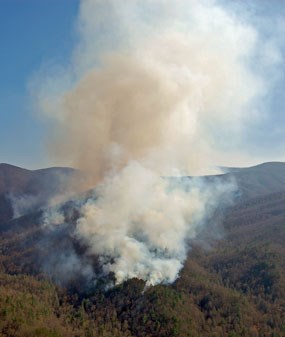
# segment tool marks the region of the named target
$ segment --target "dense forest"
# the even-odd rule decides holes
[[[49,275],[48,268],[42,269],[42,257],[50,254],[54,247],[38,243],[44,232],[39,225],[41,214],[38,203],[17,219],[12,218],[9,202],[7,198],[7,167],[4,175],[0,173],[0,209],[2,213],[0,224],[1,237],[0,244],[0,337],[58,337],[62,336],[149,337],[183,336],[194,337],[236,337],[240,336],[257,337],[285,337],[285,164],[273,163],[249,169],[229,169],[227,174],[233,175],[240,187],[241,193],[233,205],[209,221],[219,228],[219,236],[211,237],[202,232],[190,244],[191,248],[184,266],[177,280],[172,284],[146,287],[142,280],[132,279],[114,287],[106,288],[103,279],[96,283],[89,283],[76,273],[65,285]],[[31,187],[34,180],[30,172],[13,171],[14,176],[11,181],[18,181],[17,186],[22,189],[27,186]],[[54,245],[75,245],[74,249],[83,250],[66,233],[62,233],[67,235]],[[31,193],[37,194],[37,186],[41,190],[39,174],[37,171],[37,179]]]

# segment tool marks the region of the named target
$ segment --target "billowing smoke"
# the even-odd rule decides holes
[[[197,180],[182,181],[178,179],[173,181],[159,177],[153,170],[148,169],[136,162],[132,162],[117,173],[106,179],[97,191],[99,198],[95,201],[91,199],[82,207],[82,217],[78,220],[77,235],[87,241],[93,254],[101,256],[100,261],[106,273],[114,272],[117,284],[134,277],[146,280],[148,285],[164,282],[172,282],[176,279],[186,257],[188,246],[187,240],[195,237],[204,219],[205,214],[217,207],[217,202],[222,197],[228,197],[235,186],[228,184],[216,184],[210,187]]]
[[[41,110],[53,120],[53,131],[49,148],[53,157],[62,163],[74,166],[88,173],[91,178],[90,188],[96,186],[96,198],[91,198],[81,207],[76,229],[76,237],[88,245],[88,254],[99,256],[100,263],[105,273],[114,272],[117,284],[131,277],[141,278],[150,285],[162,282],[172,282],[176,279],[186,257],[189,239],[195,237],[198,228],[232,188],[232,184],[208,185],[189,180],[187,187],[183,186],[181,178],[176,185],[169,176],[195,175],[214,172],[215,166],[223,161],[227,152],[235,152],[245,125],[257,115],[256,102],[267,90],[262,76],[253,71],[252,62],[258,54],[259,36],[255,29],[221,7],[214,1],[141,1],[81,0],[78,24],[80,41],[74,53],[70,66],[54,77],[50,76],[39,91],[38,99]]]

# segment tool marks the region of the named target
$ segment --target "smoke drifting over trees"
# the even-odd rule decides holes
[[[60,161],[80,169],[88,174],[91,188],[97,185],[96,198],[91,198],[81,207],[75,236],[87,244],[89,253],[99,256],[102,268],[106,273],[114,272],[117,284],[131,277],[141,278],[151,285],[163,282],[172,282],[176,279],[186,257],[189,239],[195,237],[197,227],[203,225],[204,220],[234,188],[232,184],[214,184],[208,186],[200,181],[177,187],[161,177],[209,173],[228,156],[229,149],[236,156],[236,145],[241,143],[241,136],[248,123],[259,118],[257,102],[269,89],[263,75],[253,70],[252,63],[258,52],[261,41],[257,30],[213,1],[108,1],[86,0],[81,2],[78,26],[80,40],[74,52],[71,64],[58,74],[47,77],[38,91],[37,99],[41,111],[54,122],[49,147],[51,154]],[[270,52],[275,53],[277,47],[272,43]],[[279,58],[271,58],[272,66]]]

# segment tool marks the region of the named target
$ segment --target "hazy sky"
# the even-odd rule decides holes
[[[1,40],[0,73],[0,162],[6,162],[28,168],[38,168],[45,166],[53,165],[46,155],[47,122],[40,118],[34,110],[29,90],[31,81],[43,68],[47,69],[49,65],[63,67],[69,64],[74,48],[78,41],[76,22],[80,5],[78,0],[0,0],[0,36]],[[242,146],[247,158],[250,158],[253,164],[262,161],[285,160],[285,115],[284,111],[285,103],[285,66],[284,62],[285,42],[285,0],[267,1],[263,0],[249,1],[224,1],[216,1],[232,11],[244,21],[249,21],[251,25],[255,27],[264,44],[261,43],[255,60],[250,60],[253,69],[266,65],[266,59],[276,58],[275,65],[268,71],[264,70],[266,81],[272,82],[272,87],[255,107],[262,117],[254,120],[244,132]],[[241,165],[250,164],[249,160],[241,161]]]

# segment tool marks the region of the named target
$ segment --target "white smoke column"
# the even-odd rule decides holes
[[[172,182],[168,179],[163,179],[152,171],[147,169],[136,162],[132,162],[116,174],[106,179],[97,191],[99,198],[95,201],[91,199],[82,207],[82,218],[78,220],[77,234],[88,242],[90,246],[91,253],[101,257],[101,262],[106,273],[114,272],[117,283],[136,277],[147,281],[147,285],[152,285],[162,282],[172,282],[176,279],[186,257],[188,245],[187,240],[195,237],[197,229],[203,222],[203,217],[208,209],[222,197],[227,198],[232,190],[233,186],[229,184],[220,185],[216,184],[215,188],[200,185],[197,181],[189,181],[187,189],[180,184]]]
[[[176,169],[182,170],[188,174],[200,174],[209,173],[209,167],[222,163],[226,153],[235,150],[245,124],[254,118],[257,112],[254,104],[266,88],[264,79],[250,70],[251,64],[255,58],[259,35],[254,29],[231,15],[211,1],[111,1],[85,0],[81,2],[79,22],[81,41],[75,52],[72,64],[66,72],[61,72],[59,78],[49,77],[39,94],[41,109],[54,120],[54,132],[50,146],[53,157],[59,161],[91,172],[95,181],[102,179],[108,170],[122,167],[130,160],[146,158],[148,166],[165,175]],[[62,88],[64,80],[68,89]]]
[[[102,264],[106,272],[115,272],[117,284],[131,277],[143,278],[149,284],[175,281],[186,255],[188,239],[195,237],[197,226],[201,224],[209,205],[214,206],[228,187],[211,188],[194,186],[187,192],[177,188],[171,189],[168,181],[161,176],[206,173],[225,156],[225,150],[234,148],[246,123],[257,113],[253,103],[264,93],[266,86],[262,78],[249,69],[256,52],[258,34],[255,29],[245,24],[212,1],[142,1],[82,0],[78,25],[80,29],[80,43],[74,54],[72,64],[62,77],[69,84],[58,94],[49,94],[48,87],[60,87],[61,81],[51,78],[39,93],[39,101],[42,110],[55,120],[54,141],[51,145],[53,155],[65,163],[87,171],[92,177],[94,183],[100,183],[98,200],[89,200],[82,209],[82,217],[78,220],[77,236],[88,243],[91,253],[100,255]]]

